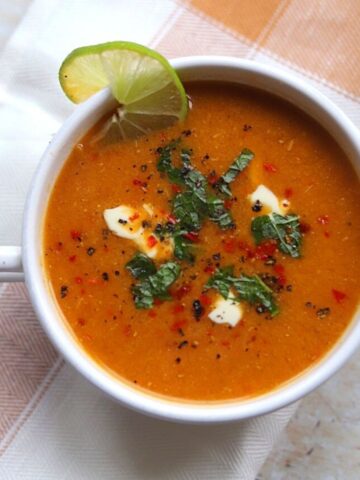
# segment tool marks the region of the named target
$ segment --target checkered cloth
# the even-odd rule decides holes
[[[73,108],[58,89],[57,74],[59,64],[69,51],[78,46],[118,39],[132,40],[155,48],[169,58],[187,55],[209,54],[230,55],[251,59],[289,70],[316,86],[336,103],[359,125],[360,68],[358,61],[360,57],[359,0],[222,0],[194,0],[185,2],[167,0],[34,0],[3,51],[0,60],[0,244],[19,244],[23,205],[30,178],[47,143]],[[125,479],[253,479],[295,409],[291,406],[273,414],[233,425],[202,427],[171,424],[147,418],[127,410],[112,402],[65,364],[46,339],[32,311],[24,285],[5,285],[0,285],[0,479],[21,479]],[[25,0],[18,0],[22,7]]]

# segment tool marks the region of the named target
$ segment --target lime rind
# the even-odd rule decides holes
[[[166,115],[182,120],[186,117],[188,109],[188,102],[184,88],[176,72],[167,60],[161,55],[153,50],[133,42],[116,41],[96,45],[77,48],[67,56],[60,68],[59,79],[63,90],[70,100],[76,103],[80,103],[106,86],[110,86],[113,94],[120,104],[126,105],[127,113],[147,115]],[[158,97],[159,103],[155,104]]]

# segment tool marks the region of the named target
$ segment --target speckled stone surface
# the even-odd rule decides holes
[[[360,352],[358,352],[345,367],[321,387],[303,400],[287,428],[282,434],[275,448],[271,453],[258,475],[257,480],[360,480]]]

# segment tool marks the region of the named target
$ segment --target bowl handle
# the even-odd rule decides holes
[[[21,254],[21,247],[11,246],[0,246],[0,282],[20,282],[24,281],[24,276],[22,267]]]

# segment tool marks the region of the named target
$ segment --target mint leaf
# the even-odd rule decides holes
[[[142,253],[137,253],[126,265],[126,269],[137,279],[144,279],[155,273],[156,273],[156,267],[153,261],[149,257]]]
[[[193,245],[191,241],[187,240],[182,236],[184,234],[176,234],[174,237],[174,256],[180,260],[186,260],[191,263],[193,263],[195,258],[193,252],[192,253],[193,247]]]
[[[289,255],[294,258],[299,258],[302,238],[300,230],[299,216],[294,214],[283,216],[276,213],[272,213],[268,215],[256,217],[252,222],[251,228],[256,244],[258,244],[267,239],[273,239],[277,240],[279,249],[284,253]]]
[[[250,276],[241,274],[239,278],[234,281],[233,285],[239,295],[239,299],[246,301],[252,305],[262,306],[270,312],[271,316],[275,316],[279,313],[279,309],[274,299],[272,290],[256,275]]]
[[[171,299],[168,290],[171,285],[176,281],[180,273],[180,266],[174,262],[168,262],[161,265],[156,273],[149,276],[142,281],[132,287],[132,292],[136,308],[141,309],[147,309],[152,307],[155,298],[162,300],[166,300]]]
[[[214,273],[205,286],[206,290],[211,288],[216,289],[226,300],[229,296],[231,288],[236,291],[237,295],[234,300],[241,301],[245,301],[252,305],[260,306],[269,311],[272,316],[279,314],[279,309],[274,298],[272,290],[256,275],[251,276],[243,274],[239,277],[235,277],[233,271],[233,266],[227,266],[219,269]]]
[[[212,288],[218,290],[221,295],[226,299],[229,297],[230,289],[236,279],[233,275],[233,266],[229,266],[217,269],[215,273],[209,279],[205,286],[205,290]]]
[[[230,189],[230,184],[235,180],[239,173],[243,171],[254,157],[254,153],[249,149],[245,148],[241,152],[235,159],[228,169],[219,179],[216,183],[215,186],[220,192],[227,196],[231,197],[232,193]]]
[[[225,208],[223,200],[217,197],[209,197],[207,201],[208,215],[210,220],[215,223],[223,230],[234,228],[235,224],[232,216],[230,212]]]

